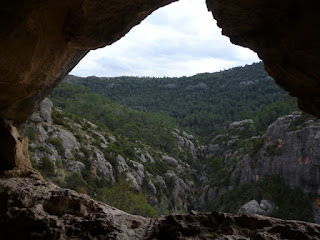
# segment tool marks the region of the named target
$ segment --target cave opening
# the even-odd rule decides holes
[[[9,135],[11,139],[1,138],[1,160],[10,160],[10,164],[0,164],[6,168],[15,167],[14,171],[6,171],[6,177],[0,179],[1,189],[0,202],[5,203],[1,208],[1,214],[6,216],[0,220],[5,237],[14,236],[15,232],[26,234],[30,238],[74,238],[98,236],[107,236],[131,239],[151,237],[185,235],[206,238],[208,233],[215,235],[220,227],[226,231],[222,235],[242,237],[280,236],[289,236],[293,238],[302,238],[306,235],[314,240],[318,235],[318,226],[305,223],[250,216],[236,216],[222,213],[200,214],[193,211],[188,215],[176,215],[158,218],[156,221],[124,213],[69,190],[59,188],[45,181],[30,171],[26,154],[26,141],[20,136],[16,128],[37,108],[42,100],[62,79],[90,49],[98,48],[116,41],[149,14],[156,9],[173,1],[165,0],[140,1],[138,8],[133,2],[123,0],[113,1],[108,5],[98,1],[72,1],[67,3],[50,1],[35,2],[27,6],[6,1],[1,10],[1,17],[4,31],[0,34],[0,42],[3,47],[0,52],[1,90],[0,114],[3,119],[0,131],[2,136]],[[236,1],[207,0],[208,6],[222,28],[224,34],[229,36],[232,42],[254,49],[263,60],[267,71],[276,79],[277,83],[299,99],[299,106],[304,110],[319,116],[318,77],[319,66],[318,35],[318,4],[312,1],[307,4],[297,1],[258,1],[245,1],[240,4]],[[49,133],[50,143],[55,149],[44,150],[50,154],[61,151],[66,158],[77,154],[84,159],[88,151],[76,152],[76,141],[84,141],[88,139],[81,128],[91,129],[93,141],[91,147],[97,149],[94,156],[101,160],[103,152],[98,148],[103,148],[107,145],[114,147],[125,146],[122,153],[133,157],[136,149],[123,140],[117,144],[117,136],[101,135],[99,126],[89,121],[82,121],[69,114],[64,115],[58,108],[55,114],[63,117],[65,126],[63,130],[55,128],[47,117],[40,113],[33,115],[33,121],[44,125],[36,130]],[[166,165],[157,165],[158,173],[167,167],[171,169],[165,182],[158,178],[156,185],[151,178],[144,182],[156,195],[154,189],[165,183],[174,196],[175,182],[179,182],[171,172],[179,168],[180,163],[170,156],[155,155],[140,151],[136,154],[150,164],[153,158],[160,157]],[[306,144],[304,150],[298,149],[297,153],[303,156],[292,156],[292,165],[287,162],[284,169],[291,169],[287,166],[297,165],[302,170],[304,185],[314,174],[319,177],[317,165],[312,168],[317,149]],[[285,150],[286,142],[282,137],[275,137],[282,132],[274,129],[273,134],[267,137],[265,153],[273,155],[273,159],[281,157]],[[285,127],[293,119],[297,119],[290,127],[289,132],[301,131],[305,126],[299,124],[306,119],[311,126],[315,120],[296,113],[288,118],[282,119]],[[110,172],[111,166],[98,161],[84,174],[92,179],[99,173],[97,166]],[[254,138],[252,142],[242,142],[234,147],[255,148],[265,143],[262,138]],[[68,178],[71,184],[81,184],[80,192],[85,192],[86,185],[77,172]],[[53,159],[41,155],[41,164],[47,167],[47,174],[56,174],[52,169]],[[152,164],[144,165],[130,158],[126,164],[138,172]],[[173,131],[176,137],[180,137],[190,145],[194,136],[178,130]],[[287,199],[304,206],[296,197],[301,192],[288,192]],[[117,155],[108,159],[113,163],[121,163],[125,173],[126,166],[122,158]],[[87,162],[77,163],[71,159],[70,169],[81,169]],[[70,123],[79,127],[77,135],[72,137],[69,133],[76,133],[66,126]],[[186,90],[205,89],[205,84],[186,86]],[[85,102],[88,116],[94,102],[92,97]],[[191,222],[192,229],[183,233],[180,230],[186,222]],[[213,157],[211,165],[221,168],[221,159]],[[269,179],[266,185],[282,183],[282,179]],[[185,206],[185,199],[178,194],[176,200],[181,206]],[[242,124],[252,124],[248,121],[230,124],[231,130]],[[259,172],[250,175],[258,184],[261,177]],[[69,153],[62,148],[66,139],[69,139]],[[230,180],[216,175],[222,186]],[[246,167],[239,167],[240,174],[247,176]],[[217,191],[213,188],[208,188],[207,194],[213,196]],[[31,150],[36,152],[40,147],[34,144]],[[251,161],[247,166],[254,166],[260,162]],[[246,88],[252,82],[241,82]],[[192,190],[191,183],[189,192],[185,191],[190,198]],[[312,189],[319,184],[311,181]],[[240,182],[242,178],[233,178],[234,182]],[[176,177],[190,177],[191,173]],[[56,160],[55,165],[66,164]],[[60,210],[58,202],[65,203]],[[251,133],[254,129],[250,127],[246,133]],[[204,152],[204,156],[210,156],[210,152]],[[315,198],[313,204],[318,204],[319,200]],[[301,140],[299,133],[296,142]],[[173,84],[165,87],[173,88]],[[185,157],[193,157],[191,153]],[[7,159],[6,153],[11,154]],[[163,140],[170,143],[170,139]],[[65,202],[60,200],[69,198]],[[297,173],[292,171],[291,176]],[[115,189],[113,193],[120,192]]]
[[[111,45],[100,49],[90,51],[69,74],[84,77],[91,76],[106,77],[129,76],[152,77],[175,77],[190,76],[206,72],[215,72],[260,61],[257,55],[249,49],[232,44],[229,39],[221,34],[221,30],[217,25],[211,14],[207,9],[205,0],[180,0],[155,11],[123,37],[119,40]]]

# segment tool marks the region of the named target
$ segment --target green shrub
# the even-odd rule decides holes
[[[39,144],[39,145],[36,146],[36,150],[40,152],[50,154],[50,155],[53,154],[51,150],[44,146]]]
[[[111,188],[104,188],[106,187],[100,189],[97,196],[97,200],[104,202],[110,205],[132,214],[139,215],[147,217],[157,217],[157,213],[155,209],[150,205],[149,205],[147,201],[147,197],[145,193],[136,194],[131,191],[130,186],[130,182],[123,178]]]
[[[65,150],[63,146],[63,142],[61,138],[59,137],[55,138],[49,137],[47,141],[49,143],[53,145],[57,150],[60,156],[62,156],[64,154],[64,150]]]
[[[42,125],[45,130],[48,131],[48,125],[44,124]]]
[[[83,179],[82,175],[78,172],[73,172],[66,176],[65,180],[66,184],[65,187],[68,188],[75,190],[82,193],[86,193],[86,189],[88,185],[86,181]]]
[[[279,147],[275,145],[268,145],[265,150],[266,150],[266,153],[271,156],[278,156],[282,155],[283,151],[282,153],[282,148]]]
[[[34,142],[36,139],[36,133],[35,126],[32,124],[26,124],[22,130],[22,135],[28,137],[28,138],[30,142]]]
[[[265,199],[270,201],[278,207],[271,213],[271,216],[284,219],[290,219],[308,221],[313,221],[312,198],[308,195],[303,193],[300,188],[290,188],[285,185],[284,179],[276,175],[272,175],[270,176],[265,176],[261,181],[246,184],[233,190],[222,196],[214,202],[208,205],[205,211],[221,211],[233,213],[236,213],[242,205],[254,199],[258,201]]]
[[[43,174],[48,177],[56,176],[55,175],[55,167],[53,162],[46,156],[45,155],[42,159],[41,157],[40,164],[38,165],[41,172]]]

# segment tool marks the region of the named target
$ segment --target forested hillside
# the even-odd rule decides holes
[[[262,131],[278,117],[289,113],[298,109],[296,103],[295,99],[288,97],[287,93],[282,90],[275,84],[273,79],[266,74],[262,63],[256,63],[251,65],[243,67],[238,67],[225,71],[214,73],[203,73],[191,77],[171,78],[147,78],[127,77],[105,78],[92,77],[82,78],[71,76],[67,76],[66,81],[70,83],[83,85],[115,102],[136,109],[156,113],[160,113],[165,116],[175,119],[178,125],[182,128],[196,135],[206,142],[210,141],[213,137],[224,129],[232,122],[250,118],[256,122],[258,130]]]
[[[316,194],[319,184],[317,169],[319,164],[318,151],[320,122],[309,115],[294,112],[297,108],[295,100],[284,93],[265,72],[261,63],[220,72],[200,74],[192,77],[174,78],[140,78],[130,77],[108,78],[82,78],[70,76],[41,103],[40,109],[32,115],[22,131],[29,139],[29,148],[32,164],[49,180],[61,186],[73,189],[134,214],[153,216],[175,212],[185,212],[191,209],[202,211],[224,211],[236,213],[243,204],[247,203],[259,205],[257,201],[270,204],[269,210],[259,209],[264,214],[289,219],[297,219],[320,222],[320,217],[317,212],[320,208],[320,200]]]

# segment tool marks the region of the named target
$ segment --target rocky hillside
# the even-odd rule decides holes
[[[130,182],[130,191],[141,196],[145,196],[149,204],[160,214],[171,212],[184,212],[191,208],[202,211],[217,210],[236,213],[243,204],[251,201],[256,206],[259,202],[268,201],[274,208],[267,215],[290,219],[299,219],[318,222],[318,205],[320,201],[317,196],[319,186],[318,167],[320,161],[317,147],[319,143],[320,121],[307,115],[297,112],[280,118],[270,125],[264,134],[259,135],[254,121],[249,119],[231,123],[223,133],[217,136],[207,145],[200,145],[192,135],[174,128],[169,131],[174,140],[174,146],[179,154],[157,149],[153,146],[139,141],[133,141],[121,135],[117,135],[109,129],[103,127],[53,106],[52,102],[47,98],[41,104],[39,110],[32,115],[24,128],[24,133],[30,138],[29,147],[32,163],[38,169],[50,180],[61,186],[74,189],[102,201],[108,202],[107,192],[125,179]]]
[[[232,123],[224,133],[215,137],[209,146],[203,147],[202,152],[203,159],[201,168],[208,174],[202,178],[203,191],[198,203],[199,209],[232,211],[236,212],[242,204],[255,198],[259,200],[266,198],[279,206],[275,216],[279,217],[292,218],[295,211],[300,217],[310,221],[314,220],[318,221],[319,200],[317,196],[320,184],[319,173],[320,155],[318,147],[320,143],[319,135],[320,129],[320,121],[308,115],[295,112],[291,115],[281,117],[269,126],[263,135],[256,135],[254,122],[250,119]],[[291,206],[296,205],[296,210]],[[288,207],[287,212],[283,210]]]
[[[41,103],[39,110],[32,115],[22,131],[29,137],[29,147],[31,159],[33,166],[40,170],[47,178],[61,186],[74,189],[80,192],[85,193],[99,200],[105,200],[104,188],[112,186],[124,178],[130,182],[130,190],[136,194],[146,194],[148,202],[160,213],[184,211],[196,201],[198,187],[195,179],[197,175],[187,162],[196,161],[197,153],[193,141],[193,136],[177,129],[172,129],[171,134],[176,144],[179,157],[175,158],[169,153],[155,149],[139,141],[130,141],[120,135],[116,136],[109,130],[82,118],[76,116],[54,107],[52,101],[47,98]]]

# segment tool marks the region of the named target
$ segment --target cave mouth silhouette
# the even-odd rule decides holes
[[[181,0],[156,10],[118,41],[106,47],[90,51],[77,65],[69,74],[82,77],[92,76],[105,77],[134,76],[147,77],[175,77],[190,76],[205,72],[215,72],[238,66],[242,66],[256,62],[261,61],[255,53],[247,48],[242,47],[232,44],[228,38],[222,35],[221,30],[217,25],[212,15],[207,9],[205,0]]]

